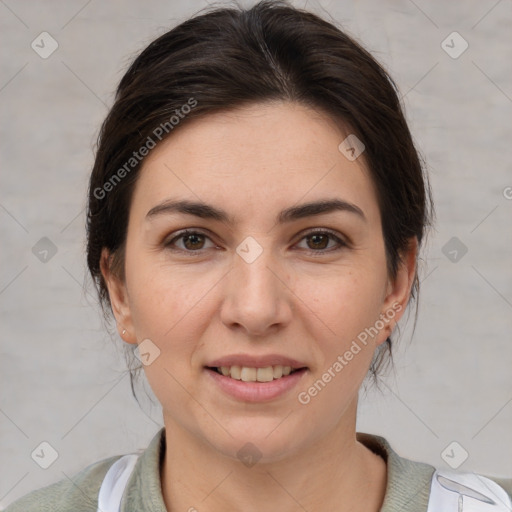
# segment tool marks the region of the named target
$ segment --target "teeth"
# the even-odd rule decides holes
[[[273,368],[271,365],[270,367],[262,368],[258,368],[257,371],[256,376],[256,380],[259,382],[268,382],[273,380]]]
[[[239,366],[232,366],[230,370],[229,366],[227,369],[228,371],[231,370],[230,373],[230,374],[232,378],[237,380],[241,380],[241,367]]]
[[[257,378],[257,369],[255,368],[242,367],[241,370],[241,380],[247,382],[255,382]]]
[[[283,373],[283,366],[280,365],[278,366],[273,367],[273,377],[277,379],[278,378],[282,377]]]
[[[261,368],[243,367],[234,365],[236,366],[227,367],[223,366],[217,369],[218,372],[225,376],[229,376],[234,379],[246,382],[269,382],[275,379],[281,378],[283,376],[288,376],[292,371],[291,366],[286,366],[278,365]]]

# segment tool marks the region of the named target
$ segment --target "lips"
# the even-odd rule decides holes
[[[250,402],[264,402],[273,400],[291,391],[307,373],[309,369],[307,365],[300,360],[277,354],[269,354],[258,356],[254,356],[246,354],[234,354],[210,360],[204,367],[208,376],[221,391],[239,400]]]
[[[283,373],[280,377],[270,379],[270,370],[275,371],[280,369],[284,370],[284,366],[273,366],[260,368],[242,367],[233,366],[229,367],[222,367],[226,373],[226,369],[230,371],[230,375],[224,375],[215,368],[205,367],[205,375],[215,387],[223,393],[239,401],[247,402],[260,403],[266,402],[278,399],[282,397],[288,396],[291,391],[296,388],[309,371],[306,367],[292,371],[290,366],[285,367],[291,371],[287,375]],[[258,379],[258,372],[263,371],[263,380]],[[235,370],[235,376],[231,375]],[[256,373],[256,380],[253,379]],[[239,379],[237,378],[237,370]]]

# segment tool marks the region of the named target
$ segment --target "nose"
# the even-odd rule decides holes
[[[234,255],[233,266],[226,276],[224,292],[224,297],[221,308],[221,321],[231,329],[243,330],[247,336],[263,336],[273,333],[289,324],[292,317],[292,311],[291,302],[293,295],[286,278],[286,274],[272,255],[270,250],[264,250],[254,261],[246,260],[238,254]]]

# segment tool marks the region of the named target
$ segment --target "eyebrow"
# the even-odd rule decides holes
[[[354,204],[337,198],[320,200],[286,208],[279,213],[276,220],[279,225],[312,216],[320,215],[337,211],[348,212],[356,215],[366,222],[366,218],[362,210]],[[234,220],[226,211],[206,203],[187,200],[177,200],[169,199],[150,209],[146,216],[146,220],[151,220],[156,217],[163,214],[181,213],[194,216],[205,219],[209,219],[233,224]]]

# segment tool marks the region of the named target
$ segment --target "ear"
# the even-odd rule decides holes
[[[385,323],[385,334],[381,340],[379,336],[378,344],[382,344],[391,333],[396,324],[404,314],[409,300],[416,275],[418,250],[418,241],[416,237],[409,238],[407,249],[402,253],[395,279],[389,277],[386,294],[382,309],[381,316]]]
[[[117,328],[120,336],[125,342],[135,344],[136,340],[133,325],[128,295],[125,282],[112,270],[112,256],[106,248],[103,248],[100,260],[100,269],[108,289],[111,306],[117,324]]]

